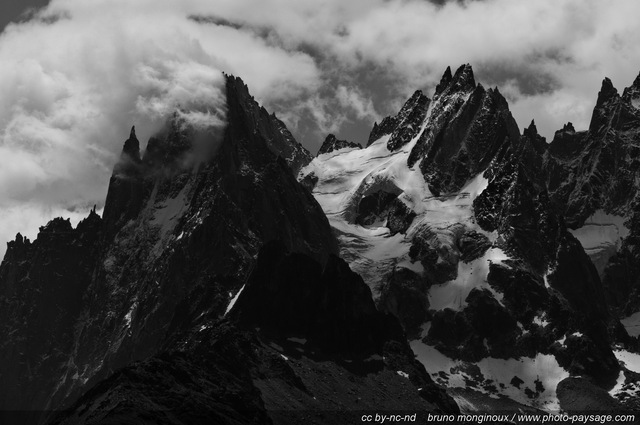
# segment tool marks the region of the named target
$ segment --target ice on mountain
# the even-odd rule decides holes
[[[544,328],[545,327],[549,325],[550,323],[545,317],[541,316],[535,316],[532,322],[539,326]]]
[[[228,305],[224,314],[225,316],[228,314],[235,304],[240,295],[245,287],[245,285],[243,285],[233,298],[231,300]]]
[[[622,349],[618,349],[613,351],[618,361],[622,362],[626,368],[633,372],[640,373],[640,354],[630,352]]]
[[[596,267],[601,277],[610,257],[615,254],[620,247],[621,241],[629,235],[629,229],[624,225],[625,217],[605,213],[603,210],[598,210],[592,216],[587,219],[582,227],[570,231],[580,242]]]
[[[558,383],[569,376],[568,372],[560,366],[553,355],[545,354],[537,354],[534,358],[525,357],[518,359],[506,359],[486,358],[475,364],[480,368],[481,376],[472,375],[467,372],[471,363],[449,358],[433,347],[426,344],[419,340],[413,340],[410,344],[419,361],[421,361],[434,380],[450,388],[468,388],[468,382],[473,381],[477,383],[476,388],[481,392],[490,393],[506,396],[520,403],[534,406],[547,411],[557,411],[559,407],[556,391]],[[524,382],[518,389],[512,385],[511,380],[515,375]],[[493,381],[495,390],[490,391],[482,384],[489,379]],[[533,400],[524,392],[527,388],[537,394]],[[540,381],[544,389],[540,392],[536,392],[536,381]]]
[[[620,320],[620,321],[626,329],[628,334],[633,337],[637,337],[640,336],[640,311],[625,318]]]
[[[132,319],[134,313],[138,305],[138,301],[134,301],[131,306],[127,313],[125,314],[124,319],[124,324],[125,328],[129,328],[131,327]]]
[[[185,185],[175,198],[170,198],[158,203],[151,224],[159,227],[161,240],[168,233],[172,232],[179,219],[187,209],[188,202],[187,195],[191,185]]]
[[[397,370],[397,373],[398,375],[403,377],[407,379],[409,379],[409,374],[408,374],[405,372],[399,370],[398,372]]]

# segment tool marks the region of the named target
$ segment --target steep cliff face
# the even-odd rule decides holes
[[[194,127],[175,114],[160,133],[151,138],[143,154],[133,128],[110,180],[103,220],[93,213],[74,230],[66,221],[55,220],[45,227],[33,244],[20,238],[10,244],[5,262],[0,267],[0,301],[9,307],[0,313],[7,316],[2,332],[7,336],[1,354],[5,360],[0,371],[0,409],[47,410],[69,406],[94,386],[62,420],[71,420],[76,415],[103,423],[105,411],[116,416],[156,409],[148,405],[149,390],[158,397],[153,403],[163,409],[173,409],[184,394],[197,399],[203,415],[232,423],[250,418],[239,411],[244,402],[256,410],[252,420],[261,421],[282,407],[275,397],[294,390],[300,378],[285,380],[273,395],[263,374],[279,376],[281,365],[255,356],[261,352],[280,359],[279,354],[251,328],[219,323],[238,297],[241,306],[253,290],[265,268],[255,259],[266,242],[277,241],[274,250],[301,260],[302,269],[289,262],[283,275],[277,274],[271,281],[291,292],[267,307],[274,312],[285,311],[308,281],[332,282],[324,288],[324,312],[306,311],[317,324],[329,319],[332,311],[344,315],[336,324],[357,333],[364,326],[362,338],[378,338],[372,352],[382,353],[384,320],[376,319],[369,329],[365,318],[378,316],[367,289],[337,257],[338,247],[328,221],[317,201],[293,176],[311,157],[294,139],[281,122],[258,105],[240,79],[227,77],[226,128]],[[422,408],[458,409],[429,379],[421,365],[415,364],[398,323],[392,336],[400,346],[397,358],[409,363],[425,389],[423,398],[414,383],[388,370],[383,374],[396,376],[397,387]],[[357,373],[338,365],[341,356],[334,357],[331,364],[321,366],[330,374]],[[126,406],[104,408],[107,399],[116,404],[124,385],[132,401]],[[333,279],[349,283],[354,290],[347,299]],[[280,279],[298,270],[302,273],[293,286]],[[157,387],[170,388],[175,400],[158,395]],[[228,395],[224,382],[239,390],[236,395]],[[261,317],[251,322],[267,328],[267,318]],[[92,418],[86,417],[84,408],[93,402]],[[299,408],[312,408],[311,396]],[[45,418],[46,412],[28,418],[35,421]],[[222,349],[225,341],[235,340],[230,348]],[[253,303],[268,302],[254,294]],[[239,370],[252,371],[241,376],[233,376]],[[386,391],[382,398],[388,398],[390,409],[392,396]],[[306,362],[318,362],[310,353]],[[191,375],[197,382],[183,380]],[[325,275],[315,273],[326,267]],[[345,406],[357,407],[354,400]],[[374,382],[367,382],[372,393]]]
[[[255,103],[240,80],[229,76],[227,83],[227,126],[224,131],[192,129],[175,116],[164,131],[150,140],[146,151],[141,159],[128,151],[131,139],[126,143],[121,162],[115,169],[105,209],[105,223],[116,223],[113,240],[107,240],[79,322],[71,365],[55,395],[59,402],[77,396],[88,381],[106,377],[117,368],[156,353],[178,333],[193,326],[194,317],[218,318],[247,277],[260,247],[267,241],[280,240],[289,248],[323,261],[337,249],[327,221],[314,199],[296,181],[286,159],[279,155],[288,149],[292,163],[298,161],[296,145],[288,148],[276,121]]]
[[[476,85],[471,65],[462,65],[450,79],[450,71],[445,72],[434,97],[432,119],[421,135],[409,157],[409,166],[420,160],[420,168],[431,192],[437,195],[459,191],[469,179],[485,169],[504,143],[517,140],[519,136],[518,128],[508,108],[507,102],[497,89],[485,90],[480,84]]]
[[[172,422],[172,416],[185,423],[192,421],[214,421],[218,423],[275,423],[292,424],[311,419],[317,423],[352,423],[360,418],[362,409],[433,411],[457,412],[457,407],[451,398],[434,384],[420,363],[415,360],[396,318],[376,311],[367,285],[341,260],[332,255],[324,266],[301,253],[290,253],[281,242],[270,242],[262,248],[250,277],[222,321],[203,321],[201,326],[184,333],[162,353],[117,372],[82,397],[69,412],[59,415],[52,423],[108,423],[134,417],[138,423]],[[117,401],[127,398],[130,404],[124,408]]]
[[[548,189],[554,208],[565,217],[567,223],[582,244],[596,266],[605,286],[605,295],[610,306],[621,317],[631,315],[640,309],[640,285],[633,268],[639,259],[634,240],[640,235],[636,219],[640,185],[638,181],[640,145],[640,110],[637,105],[640,94],[640,77],[620,95],[609,79],[605,78],[597,98],[588,130],[577,132],[570,123],[556,133],[547,151],[543,155],[542,173],[537,175]]]

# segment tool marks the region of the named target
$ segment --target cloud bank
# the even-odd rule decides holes
[[[561,2],[546,0],[427,1],[423,0],[324,0],[135,0],[53,0],[22,23],[9,25],[0,35],[0,215],[0,244],[19,232],[34,237],[38,226],[56,214],[79,219],[89,207],[103,202],[112,166],[133,123],[143,144],[169,113],[180,107],[186,117],[203,125],[222,125],[220,107],[224,104],[222,71],[242,77],[258,100],[284,120],[301,142],[314,152],[328,131],[358,142],[366,141],[372,122],[397,110],[415,89],[424,89],[429,96],[445,68],[471,62],[478,80],[488,87],[497,85],[507,98],[521,128],[534,118],[540,131],[549,138],[565,121],[572,121],[577,129],[586,128],[602,78],[608,75],[619,89],[631,83],[640,70],[640,27],[636,24],[640,3],[635,0],[568,0]]]

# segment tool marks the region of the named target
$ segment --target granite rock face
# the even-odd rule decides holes
[[[404,394],[407,409],[457,411],[456,403],[431,381],[422,365],[415,361],[396,318],[377,312],[368,287],[337,257],[338,245],[324,212],[310,193],[294,177],[312,158],[280,121],[257,104],[240,78],[226,77],[226,127],[193,127],[175,113],[142,152],[133,128],[111,177],[103,218],[93,212],[74,229],[69,222],[57,218],[42,228],[35,242],[18,235],[11,243],[0,269],[1,336],[0,410],[29,410],[26,423],[121,423],[126,420],[138,423],[177,423],[205,418],[220,423],[290,423],[300,419],[301,413],[317,407],[309,388],[315,388],[319,396],[328,397],[327,388],[310,384],[322,375],[305,375],[309,365],[321,367],[326,375],[342,376],[344,397],[354,387],[369,391],[368,405],[397,406],[396,394]],[[295,331],[311,342],[321,359],[329,355],[330,363],[320,362],[315,351],[301,354],[299,365],[288,369],[284,353],[273,348],[271,343],[285,344],[290,335],[285,323],[308,324]],[[289,418],[276,416],[283,408],[280,399],[301,392],[306,395]],[[275,292],[260,292],[261,278],[267,279]],[[390,390],[381,394],[377,389],[380,382],[394,382]],[[351,397],[343,406],[356,410],[358,400]],[[49,411],[69,407],[67,413],[49,415]],[[399,376],[393,367],[403,368],[410,378]],[[376,370],[376,377],[362,376],[363,370]],[[237,297],[237,307],[225,318]],[[253,324],[263,328],[265,334],[255,331]],[[357,357],[358,368],[348,366]]]
[[[433,194],[444,194],[459,191],[469,179],[485,169],[504,144],[515,141],[519,138],[519,130],[508,108],[507,102],[497,89],[485,90],[480,84],[476,85],[471,67],[463,64],[449,81],[445,73],[436,93],[432,115],[437,116],[422,134],[420,139],[413,149],[409,158],[409,166],[421,159],[420,168]]]
[[[638,295],[640,282],[633,270],[639,259],[635,241],[640,234],[638,224],[639,185],[637,176],[640,171],[640,108],[640,77],[620,95],[609,79],[604,78],[588,129],[584,131],[576,131],[570,123],[556,133],[547,152],[543,154],[542,172],[537,173],[541,185],[546,187],[555,209],[565,218],[567,225],[581,236],[592,259],[596,264],[605,287],[605,295],[610,306],[619,316],[626,316],[640,310],[640,299]],[[597,228],[610,230],[616,233],[607,240],[598,239],[595,234]]]
[[[338,139],[333,134],[329,134],[321,146],[319,150],[317,155],[320,155],[332,152],[338,150],[347,148],[358,149],[362,149],[361,145],[356,143]]]

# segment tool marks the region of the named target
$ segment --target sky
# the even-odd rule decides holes
[[[32,238],[50,218],[61,215],[77,222],[95,204],[102,208],[111,171],[133,124],[143,145],[162,124],[166,116],[179,108],[188,120],[203,126],[224,126],[223,71],[243,78],[258,101],[285,121],[297,139],[315,154],[327,133],[365,144],[373,123],[397,111],[405,100],[418,88],[430,97],[445,68],[471,63],[478,81],[486,87],[497,86],[506,98],[521,129],[534,119],[540,132],[548,138],[568,120],[579,130],[587,127],[602,79],[607,75],[619,90],[631,84],[640,70],[640,3],[636,0],[476,0],[350,0],[60,0],[42,1],[30,0],[0,5],[0,140],[0,254],[18,231]]]

